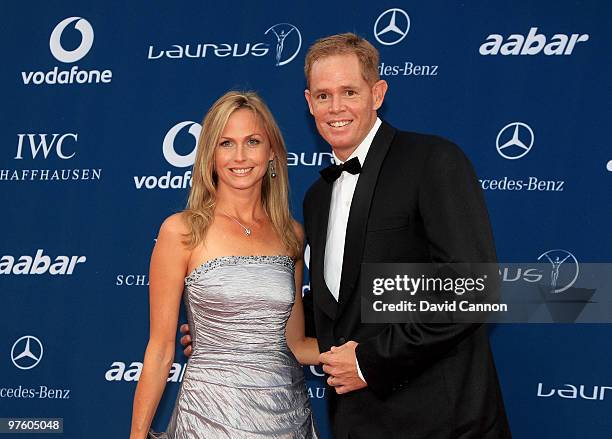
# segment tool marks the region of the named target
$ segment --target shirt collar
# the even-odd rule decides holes
[[[347,161],[355,157],[358,157],[360,163],[363,167],[367,155],[370,148],[375,135],[382,122],[380,118],[377,117],[375,123],[371,129],[363,140],[359,145],[347,159]],[[332,150],[333,159],[336,164],[340,164],[345,163],[339,159]]]

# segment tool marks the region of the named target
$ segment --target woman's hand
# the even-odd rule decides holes
[[[186,357],[190,357],[192,353],[192,344],[191,346],[192,341],[190,333],[190,329],[188,324],[182,324],[180,327],[180,331],[183,335],[180,339],[180,343],[184,348],[183,352]]]

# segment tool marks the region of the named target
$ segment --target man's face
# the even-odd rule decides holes
[[[310,112],[314,117],[317,128],[322,137],[329,143],[337,156],[342,160],[346,160],[366,136],[376,121],[376,112],[382,104],[387,87],[386,82],[381,80],[371,86],[363,77],[359,61],[356,55],[352,54],[345,55],[334,55],[317,60],[312,66],[309,81],[309,88],[304,93],[309,106]]]

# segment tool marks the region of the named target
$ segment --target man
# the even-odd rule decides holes
[[[492,235],[482,194],[470,163],[456,146],[441,138],[399,131],[377,118],[377,112],[384,100],[388,85],[378,77],[379,53],[369,42],[351,33],[329,36],[318,41],[309,49],[305,62],[306,88],[305,96],[319,132],[332,148],[336,165],[322,171],[322,176],[308,191],[304,201],[304,222],[306,237],[311,248],[310,273],[314,318],[323,369],[328,375],[328,402],[334,437],[338,439],[382,438],[483,439],[509,438],[510,434],[485,326],[474,324],[364,324],[361,320],[361,297],[358,289],[361,264],[365,262],[492,262],[496,259]]]
[[[508,438],[510,434],[485,326],[474,324],[362,324],[361,319],[361,297],[358,289],[361,264],[365,262],[494,262],[496,258],[491,230],[482,194],[470,163],[456,146],[441,138],[398,131],[376,117],[384,99],[388,84],[378,77],[378,52],[369,42],[353,34],[340,34],[321,39],[310,48],[305,61],[307,88],[305,96],[319,132],[332,148],[337,165],[322,172],[323,177],[313,184],[304,200],[304,221],[306,236],[311,248],[310,274],[316,332],[329,385],[334,388],[328,399],[335,438],[438,438],[459,439]]]

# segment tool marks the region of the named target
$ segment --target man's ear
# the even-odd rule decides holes
[[[304,95],[306,100],[308,104],[309,110],[311,115],[314,115],[313,109],[312,98],[309,88],[304,90]]]
[[[388,88],[388,83],[384,80],[378,80],[372,88],[373,102],[373,106],[374,104],[373,110],[378,110],[382,106],[386,92]]]

